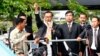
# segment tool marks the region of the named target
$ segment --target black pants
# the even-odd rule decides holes
[[[89,49],[89,56],[98,56],[96,53],[98,52],[95,50]]]

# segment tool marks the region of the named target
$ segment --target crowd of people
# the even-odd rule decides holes
[[[20,13],[15,19],[14,22],[14,26],[12,27],[11,28],[9,32],[9,37],[10,41],[11,45],[10,43],[11,48],[17,56],[86,56],[85,53],[85,47],[88,46],[88,56],[98,56],[100,55],[99,51],[100,53],[100,37],[99,39],[100,35],[100,18],[96,16],[93,16],[91,20],[91,24],[88,23],[88,18],[87,14],[83,13],[80,13],[79,18],[79,23],[75,22],[74,18],[74,14],[73,11],[68,10],[67,12],[66,10],[65,17],[66,23],[60,24],[56,24],[53,20],[53,13],[50,11],[46,11],[43,15],[43,19],[40,18],[39,12],[40,10],[39,11],[39,6],[36,2],[34,5],[35,17],[36,23],[38,30],[38,32],[37,32],[35,37],[33,37],[32,26],[31,21],[28,22],[28,20],[32,20],[32,17],[30,15],[27,19],[27,17],[24,13]],[[77,41],[61,42],[49,42],[52,40],[58,40],[61,39],[77,39]],[[31,44],[30,46],[29,43],[25,42],[27,40],[34,40]],[[86,41],[81,41],[81,39],[86,39]],[[45,41],[40,41],[40,40],[44,40]],[[29,19],[30,17],[31,19]]]

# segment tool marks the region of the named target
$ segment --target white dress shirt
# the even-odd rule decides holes
[[[69,30],[70,31],[73,24],[73,20],[72,22],[69,23],[68,21],[67,23]]]
[[[52,34],[51,36],[52,32],[53,21],[49,22],[44,21],[44,23],[47,27],[46,33],[45,36],[46,37],[50,40],[52,40]]]
[[[52,49],[50,41],[49,43],[43,42],[41,42],[47,46],[47,56],[52,56]]]
[[[70,24],[70,28],[71,26],[72,28],[73,21],[69,23],[68,21],[67,24]],[[69,27],[69,26],[68,26],[68,27]]]
[[[93,32],[92,41],[91,49],[96,50],[97,49],[96,46],[96,42],[98,34],[99,27],[95,28],[92,28]],[[96,32],[95,31],[96,28]],[[96,37],[95,35],[96,34]]]

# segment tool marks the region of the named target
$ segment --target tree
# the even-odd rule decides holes
[[[78,15],[78,14],[83,12],[86,13],[87,13],[87,7],[84,6],[79,4],[77,1],[78,0],[68,0],[68,4],[67,5],[69,9],[75,11],[76,15]]]
[[[4,20],[10,21],[8,20],[12,21],[15,16],[19,14],[19,12],[25,12],[23,13],[27,14],[27,16],[31,14],[33,18],[34,18],[34,9],[33,11],[34,8],[33,7],[34,3],[38,3],[41,7],[48,9],[50,9],[52,7],[48,0],[0,0],[0,20],[3,21],[1,20],[6,21]],[[34,22],[33,27],[33,31],[35,31],[36,33],[37,30],[35,22],[34,24],[35,20],[33,19],[33,24]],[[0,26],[2,29],[1,30],[5,29],[4,28],[4,26],[2,25]]]
[[[33,4],[36,2],[40,4],[42,8],[43,7],[49,9],[51,6],[49,2],[47,1],[49,0],[0,0],[0,17],[4,19],[2,20],[6,19],[4,20],[13,20],[11,19],[15,17],[14,16],[18,14],[18,13],[22,11],[23,12],[24,12],[29,15],[30,14],[33,12]]]

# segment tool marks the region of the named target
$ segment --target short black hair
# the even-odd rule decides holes
[[[100,18],[97,16],[93,16],[92,19],[95,18],[100,22]]]
[[[23,22],[25,19],[19,18],[15,18],[15,24],[18,25],[18,24]]]
[[[74,15],[73,11],[69,10],[65,13],[65,15],[69,13],[73,13],[72,14],[73,17]]]
[[[51,13],[51,14],[53,18],[53,13],[52,12],[48,10],[49,11],[44,12],[44,16],[46,13]]]
[[[78,15],[80,16],[81,15],[85,15],[86,17],[87,18],[88,18],[87,14],[82,12]]]
[[[17,17],[20,18],[20,16],[25,16],[26,18],[26,14],[22,12],[20,12]]]

